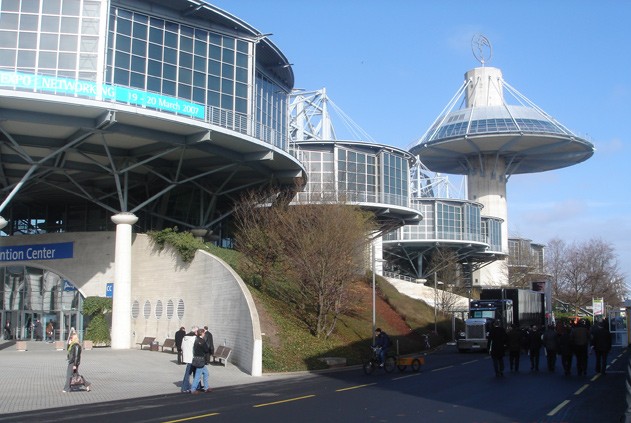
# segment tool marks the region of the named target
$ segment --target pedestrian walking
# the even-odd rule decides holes
[[[202,385],[202,389],[193,389],[191,393],[194,394],[198,394],[201,392],[209,392],[213,391],[209,388],[208,381],[209,375],[205,357],[208,352],[208,346],[204,338],[205,329],[199,329],[194,343],[193,352],[192,366],[195,367],[195,375],[192,386],[196,388],[201,381]]]
[[[531,371],[539,371],[540,354],[542,345],[542,334],[536,325],[533,325],[530,330],[528,334],[528,350],[530,358],[531,366]]]
[[[209,331],[208,326],[204,326],[204,336],[203,338],[208,348],[208,350],[205,355],[205,362],[206,364],[210,364],[210,358],[214,353],[214,345],[212,333]]]
[[[522,348],[524,341],[524,334],[517,325],[513,325],[508,328],[507,335],[507,345],[509,357],[509,366],[511,372],[519,372],[520,362],[520,357]]]
[[[197,326],[193,326],[191,331],[187,335],[183,337],[182,344],[182,359],[183,363],[186,363],[186,367],[183,378],[181,386],[181,392],[186,393],[191,393],[191,384],[190,380],[191,376],[195,372],[195,368],[191,365],[193,358],[193,349],[198,328]]]
[[[595,372],[603,375],[606,374],[607,358],[608,354],[611,350],[612,344],[612,336],[609,330],[609,324],[607,319],[605,319],[599,323],[596,330],[594,331],[592,339],[592,346],[596,357]]]
[[[184,327],[182,326],[175,334],[175,343],[177,351],[177,359],[178,365],[179,365],[183,364],[182,359],[182,342],[185,335],[186,337],[186,332]]]
[[[496,320],[488,335],[489,351],[491,356],[496,377],[500,377],[503,376],[504,368],[504,358],[507,340],[507,334],[505,330],[501,325],[499,321]]]
[[[547,368],[549,372],[555,372],[556,360],[559,348],[559,335],[556,329],[553,325],[548,325],[543,335],[542,339],[545,350],[547,363]]]
[[[581,319],[579,323],[571,330],[571,340],[576,358],[576,366],[578,376],[586,375],[588,350],[590,338],[590,334],[585,319]]]
[[[573,347],[571,337],[571,328],[569,324],[564,324],[561,329],[561,333],[559,339],[559,352],[561,357],[561,361],[565,376],[569,376],[571,374],[571,370],[573,353]]]
[[[67,368],[65,384],[62,392],[65,393],[69,392],[71,387],[71,380],[74,374],[79,374],[79,365],[80,367],[82,349],[79,340],[78,336],[76,333],[72,335],[67,351]],[[84,379],[83,378],[83,383],[87,391],[91,391],[91,384]]]

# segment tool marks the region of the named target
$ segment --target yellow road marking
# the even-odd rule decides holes
[[[200,415],[191,417],[174,420],[167,421],[162,423],[174,423],[188,421],[218,415],[221,413],[210,413],[208,414]]]
[[[335,392],[340,392],[350,390],[357,389],[369,386],[376,385],[376,383],[368,383],[370,384],[365,384],[361,385],[353,386],[350,387],[337,389]]]
[[[546,415],[548,416],[553,416],[571,401],[567,400],[565,400],[556,407],[551,411]]]
[[[598,373],[594,375],[590,380],[592,382],[593,382],[598,379],[601,375],[602,374]]]
[[[266,403],[255,405],[253,406],[254,408],[263,407],[267,406],[280,404],[299,400],[315,397],[317,395],[308,395],[306,396],[298,397],[274,402]]]
[[[578,390],[574,393],[574,395],[578,395],[582,393],[583,391],[589,387],[589,386],[590,385],[586,384],[584,385]]]

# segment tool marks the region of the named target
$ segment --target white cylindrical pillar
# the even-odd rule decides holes
[[[8,222],[1,216],[0,217],[0,230],[7,226]]]
[[[112,216],[112,221],[117,225],[116,230],[114,274],[113,304],[112,319],[111,344],[111,349],[129,349],[131,346],[131,265],[132,225],[136,223],[138,219],[133,213],[123,212],[116,215]]]

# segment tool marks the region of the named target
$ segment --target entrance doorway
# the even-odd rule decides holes
[[[2,334],[3,339],[32,340],[36,339],[35,327],[38,320],[42,331],[42,340],[45,339],[45,328],[48,323],[53,323],[53,340],[65,340],[70,328],[74,328],[81,336],[83,332],[83,320],[80,312],[83,298],[74,284],[52,271],[29,266],[6,266],[0,268],[0,318],[3,329]]]

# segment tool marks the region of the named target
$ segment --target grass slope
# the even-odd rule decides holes
[[[325,357],[345,357],[348,365],[358,364],[367,353],[372,339],[372,291],[370,277],[352,284],[352,294],[355,299],[353,308],[339,318],[334,333],[327,339],[319,339],[311,335],[304,324],[287,310],[287,305],[264,291],[248,285],[256,304],[260,319],[263,336],[263,372],[280,372],[321,369],[328,366],[318,359]],[[401,294],[390,284],[378,276],[377,280],[376,317],[376,324],[389,334],[402,355],[421,351],[421,334],[429,334],[433,346],[443,342],[451,336],[451,322],[439,316],[438,333],[433,333],[434,325],[434,310],[421,301],[416,300]],[[238,271],[239,252],[210,246],[209,251],[222,259]]]

